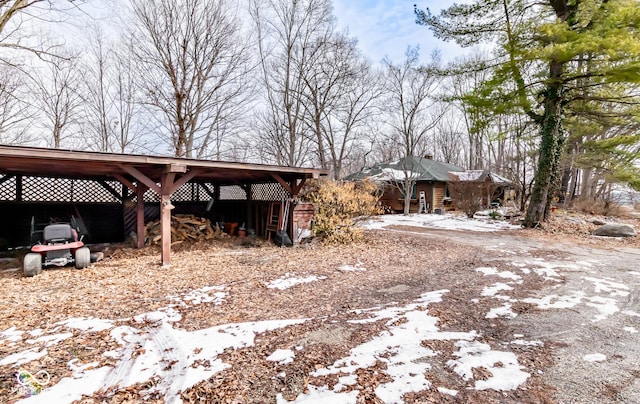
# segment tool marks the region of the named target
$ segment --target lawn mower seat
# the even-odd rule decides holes
[[[50,224],[44,228],[44,233],[43,237],[45,242],[71,242],[76,241],[71,227],[69,224]]]

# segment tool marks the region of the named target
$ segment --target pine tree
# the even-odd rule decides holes
[[[436,16],[425,10],[415,10],[418,23],[429,27],[437,38],[455,41],[464,47],[488,42],[497,44],[497,59],[488,65],[495,69],[492,79],[486,82],[484,94],[501,108],[516,108],[527,114],[538,127],[540,141],[537,173],[525,221],[525,226],[532,227],[545,219],[558,182],[561,158],[568,135],[565,123],[568,116],[579,109],[586,115],[597,114],[603,104],[614,106],[609,113],[617,114],[617,105],[638,105],[638,97],[626,90],[629,85],[640,82],[640,3],[636,0],[551,0],[540,2],[529,0],[477,0],[470,4],[453,5]],[[619,171],[619,178],[634,176],[628,164]],[[621,86],[624,91],[609,91]]]

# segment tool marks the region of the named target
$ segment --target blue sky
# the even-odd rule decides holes
[[[351,35],[357,37],[359,41],[360,48],[375,64],[386,56],[396,63],[401,61],[408,46],[420,45],[422,59],[426,60],[434,49],[440,49],[444,62],[466,53],[454,44],[443,42],[432,37],[431,32],[425,27],[416,25],[413,10],[414,3],[423,9],[429,7],[432,12],[436,12],[454,2],[441,0],[333,0],[334,6],[334,12],[340,28],[348,28]]]

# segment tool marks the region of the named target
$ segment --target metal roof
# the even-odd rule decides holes
[[[452,172],[451,174],[455,176],[459,181],[480,182],[486,181],[488,180],[497,185],[511,185],[511,181],[506,178],[492,172],[484,170],[469,170],[462,172]]]
[[[390,163],[378,163],[371,167],[362,170],[358,172],[345,177],[346,180],[355,180],[367,178],[378,181],[401,181],[408,177],[417,181],[435,181],[444,182],[449,181],[449,172],[457,172],[464,171],[464,169],[455,165],[426,158],[413,156],[409,156]]]

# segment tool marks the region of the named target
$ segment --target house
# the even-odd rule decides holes
[[[429,156],[425,157],[408,156],[390,163],[380,163],[345,177],[345,180],[352,181],[367,179],[383,184],[383,193],[380,201],[391,211],[400,212],[404,211],[404,184],[407,177],[412,183],[410,213],[417,213],[419,208],[419,196],[421,192],[425,193],[427,212],[434,212],[438,208],[441,212],[445,207],[445,201],[449,201],[447,186],[450,172],[465,172],[463,168],[447,163],[432,160]]]

